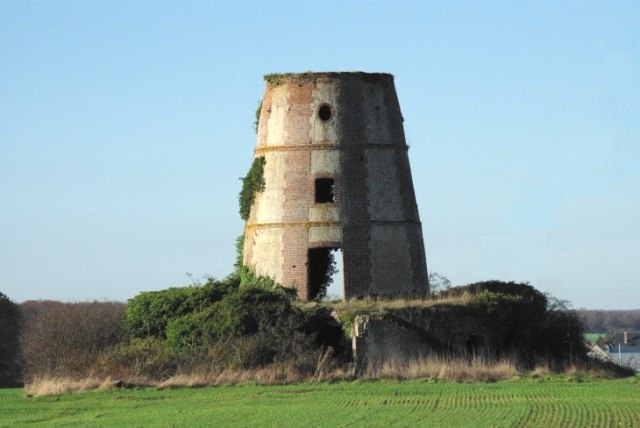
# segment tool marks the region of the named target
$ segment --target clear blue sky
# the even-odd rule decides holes
[[[240,181],[250,165],[256,140],[252,127],[255,108],[264,91],[263,75],[272,72],[343,71],[389,72],[395,75],[423,228],[429,270],[445,275],[456,285],[488,279],[528,281],[537,288],[573,302],[574,307],[640,309],[640,3],[629,1],[601,2],[414,2],[404,1],[322,2],[267,1],[262,2],[0,1],[0,291],[16,301],[31,299],[128,299],[140,292],[190,284],[186,271],[197,278],[207,274],[220,278],[231,272],[235,255],[234,240],[244,229],[236,208]]]

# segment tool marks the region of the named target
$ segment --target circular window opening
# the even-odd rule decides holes
[[[322,105],[319,109],[318,114],[319,118],[323,121],[327,121],[331,118],[332,112],[331,108],[327,105]]]

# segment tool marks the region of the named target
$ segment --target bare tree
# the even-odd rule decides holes
[[[447,290],[451,287],[451,283],[449,279],[435,272],[431,272],[428,276],[428,280],[431,293],[438,293],[442,291]]]
[[[90,302],[66,303],[51,301],[30,301],[22,304],[25,322],[21,340],[26,377],[47,375],[56,376],[84,376],[90,371],[100,353],[118,343],[123,338],[123,330],[121,323],[125,309],[125,304],[120,302],[94,301]]]

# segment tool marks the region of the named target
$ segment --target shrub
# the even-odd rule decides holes
[[[4,294],[0,292],[0,387],[15,385],[20,375],[20,355],[19,338],[21,327],[21,313],[18,305],[13,302]]]
[[[23,304],[25,315],[24,329],[21,336],[21,345],[24,361],[26,377],[43,376],[63,376],[74,377],[87,375],[93,368],[101,352],[109,349],[122,340],[124,334],[121,322],[126,306],[119,302],[104,302],[94,301],[75,303],[49,302],[27,302]]]
[[[469,284],[465,286],[449,288],[440,292],[438,297],[443,299],[460,297],[464,297],[461,309],[467,308],[472,311],[472,316],[485,326],[490,333],[488,338],[491,352],[501,355],[510,354],[515,351],[523,354],[525,358],[532,357],[538,353],[537,347],[540,343],[539,337],[546,316],[547,300],[546,296],[527,283],[522,283],[495,281],[487,281]]]
[[[234,293],[230,294],[220,301],[201,312],[194,312],[175,319],[168,324],[167,331],[168,344],[178,349],[192,349],[209,344],[228,339],[254,335],[288,323],[296,323],[300,328],[304,321],[302,312],[292,305],[291,297],[282,291],[258,287],[244,287]]]
[[[547,297],[528,283],[519,283],[493,280],[473,283],[463,286],[450,288],[441,292],[440,298],[454,297],[466,293],[473,295],[477,295],[487,291],[498,294],[521,297],[524,300],[530,302],[538,308],[544,310],[547,303]]]
[[[251,369],[260,368],[275,364],[283,366],[292,365],[297,371],[307,373],[313,369],[317,358],[317,349],[314,345],[312,338],[293,328],[279,327],[265,330],[251,336],[235,337],[208,344],[208,362],[211,367],[219,371],[228,370]]]
[[[184,315],[169,322],[166,329],[167,345],[178,351],[188,351],[193,353],[200,349],[205,347],[206,343],[204,337],[205,335],[206,325],[211,314],[210,308],[202,312],[192,313]]]
[[[228,294],[238,288],[240,279],[236,276],[231,276],[221,282],[210,278],[203,286],[174,288],[153,292],[143,292],[128,301],[124,323],[127,330],[133,337],[149,337],[166,338],[166,328],[171,321],[191,313],[203,311],[222,299]]]
[[[291,318],[302,320],[302,312],[293,306],[291,299],[287,294],[278,290],[271,290],[255,287],[247,287],[240,290],[236,293],[232,294],[212,307],[208,332],[211,338],[215,340],[222,338],[248,336],[265,330]]]
[[[557,299],[550,295],[547,295],[548,303],[544,320],[541,326],[539,340],[537,348],[539,354],[544,355],[553,360],[579,361],[586,359],[586,347],[584,333],[584,327],[578,313],[570,308],[569,302]]]
[[[490,344],[493,351],[502,354],[519,351],[525,355],[535,353],[534,345],[540,333],[540,328],[545,316],[545,303],[533,301],[522,295],[496,293],[485,290],[471,299],[469,304],[471,308],[477,309],[478,321],[487,326],[490,333]]]
[[[118,378],[133,376],[147,377],[153,379],[165,379],[175,374],[182,361],[181,356],[172,349],[166,346],[164,340],[152,337],[146,338],[134,338],[127,342],[121,343],[116,346],[105,354],[101,361],[100,368],[107,375]]]
[[[476,338],[467,342],[465,352],[487,352],[496,357],[515,355],[524,366],[531,368],[540,360],[559,362],[578,363],[586,357],[583,332],[578,315],[570,309],[567,302],[559,301],[549,294],[542,293],[527,283],[487,281],[442,290],[435,295],[427,294],[422,296],[422,303],[418,300],[403,306],[379,298],[376,304],[370,303],[373,309],[366,309],[367,315],[379,314],[387,304],[390,315],[417,325],[422,325],[427,335],[432,335],[435,331],[443,341],[458,319],[471,320],[486,331],[484,339]],[[360,309],[347,307],[340,312],[343,325],[349,327],[356,315],[364,312]]]
[[[202,312],[189,314],[171,321],[167,327],[167,344],[177,352],[199,355],[207,348],[210,362],[219,369],[234,368],[255,368],[274,363],[283,363],[287,361],[296,361],[304,366],[315,358],[318,349],[329,346],[344,353],[345,348],[341,328],[332,324],[317,314],[307,314],[292,304],[292,297],[281,289],[269,289],[257,287],[245,287],[231,294]],[[335,339],[335,329],[339,338]]]

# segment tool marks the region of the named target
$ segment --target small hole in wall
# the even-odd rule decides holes
[[[380,110],[380,107],[379,106],[375,106],[375,110],[378,111]]]
[[[322,121],[326,121],[330,119],[332,114],[331,108],[327,105],[323,105],[319,108],[318,112],[318,116]]]

